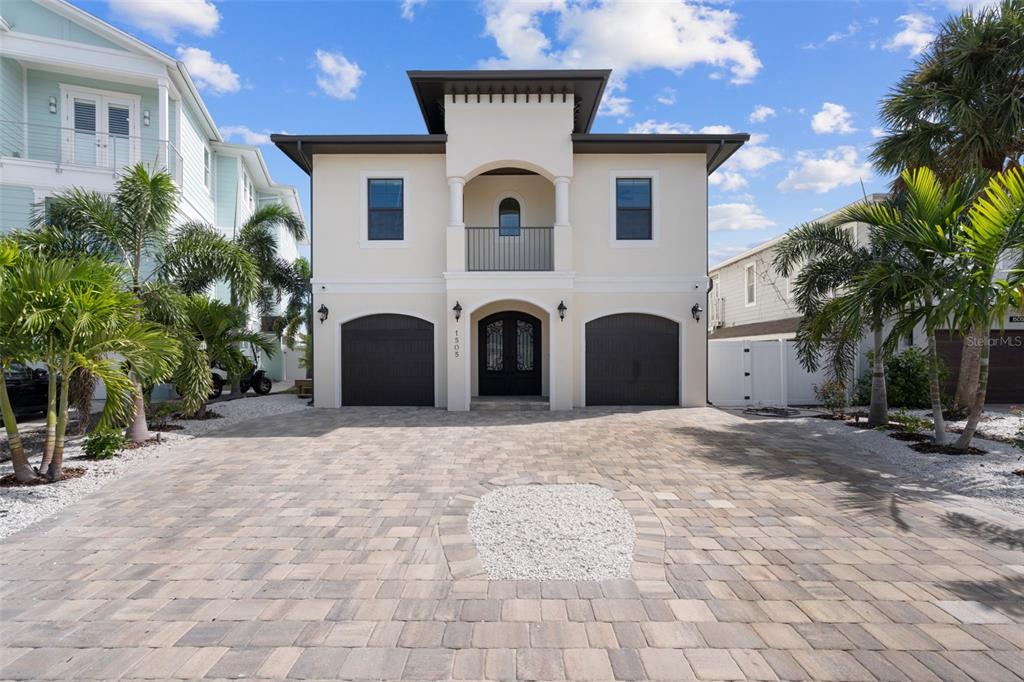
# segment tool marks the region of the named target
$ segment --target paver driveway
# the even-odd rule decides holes
[[[879,474],[862,474],[840,463],[846,456],[784,424],[761,425],[713,409],[612,412],[451,414],[435,410],[369,409],[306,412],[254,422],[196,442],[194,452],[149,464],[67,511],[62,518],[11,537],[2,547],[2,678],[89,678],[628,679],[1016,680],[1024,667],[1024,532],[1010,520]],[[490,487],[521,481],[592,481],[613,489],[635,518],[640,533],[633,579],[603,583],[496,582],[485,579],[465,532],[465,516],[474,499]]]

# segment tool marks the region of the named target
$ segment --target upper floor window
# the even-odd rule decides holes
[[[615,182],[616,222],[615,220],[616,240],[649,240],[653,239],[652,198],[652,178],[618,177]]]
[[[754,305],[756,301],[756,263],[751,263],[746,266],[744,272],[745,305]]]
[[[517,236],[520,234],[521,222],[521,209],[520,202],[516,199],[512,197],[506,197],[500,201],[498,213],[499,225],[499,234],[502,236]]]
[[[204,148],[203,153],[203,170],[204,186],[209,189],[211,185],[211,154],[209,148]]]
[[[400,178],[369,178],[367,189],[368,197],[367,230],[367,238],[372,241],[381,240],[404,240],[404,180]]]

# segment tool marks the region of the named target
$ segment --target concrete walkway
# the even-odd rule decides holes
[[[0,679],[312,678],[323,679],[623,679],[1018,680],[1024,665],[1024,523],[987,508],[917,487],[888,473],[851,468],[848,455],[785,424],[764,425],[713,409],[452,414],[438,410],[351,408],[341,411],[315,410],[250,423],[195,441],[194,451],[148,464],[50,521],[10,537],[0,550]],[[464,526],[472,501],[500,484],[556,481],[604,484],[624,502],[639,529],[632,579],[599,583],[487,581]]]

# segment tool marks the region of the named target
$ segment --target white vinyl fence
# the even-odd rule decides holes
[[[817,404],[813,387],[826,381],[824,370],[809,373],[802,367],[797,358],[793,341],[784,339],[766,340],[711,340],[708,344],[709,398],[712,404],[725,407],[754,405],[775,406]]]

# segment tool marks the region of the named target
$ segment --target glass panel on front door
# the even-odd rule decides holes
[[[504,354],[503,337],[504,333],[503,326],[503,321],[499,320],[488,324],[486,328],[486,362],[485,367],[486,371],[502,371]]]
[[[519,319],[516,323],[517,329],[516,368],[520,371],[533,371],[534,367],[534,324]]]

